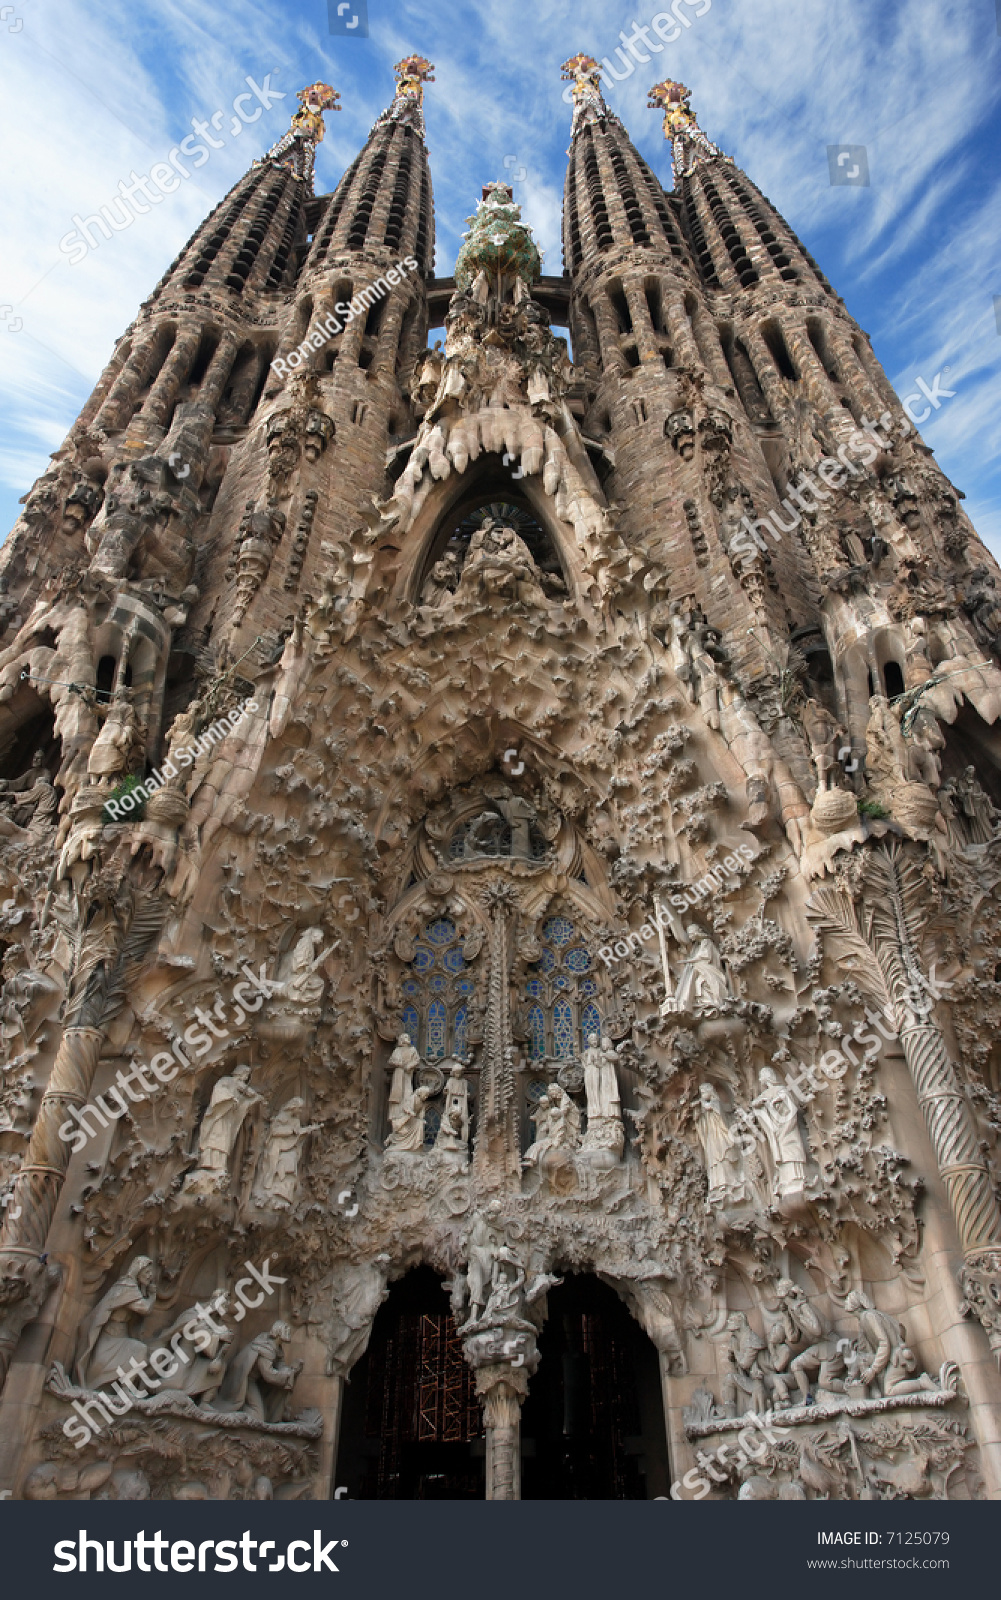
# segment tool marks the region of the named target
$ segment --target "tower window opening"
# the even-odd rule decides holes
[[[892,699],[903,694],[905,690],[904,677],[901,667],[896,661],[888,660],[883,667],[883,678],[887,697]]]
[[[193,388],[199,386],[204,378],[212,358],[219,344],[219,332],[212,330],[206,330],[201,337],[193,365],[188,376],[188,385]]]
[[[369,310],[364,331],[364,337],[376,337],[380,330],[388,301],[387,297],[383,297],[373,303]]]
[[[96,675],[96,687],[98,698],[105,702],[111,699],[118,662],[114,656],[106,655],[99,660]]]
[[[617,318],[620,334],[633,334],[633,323],[627,300],[622,287],[621,283],[614,283],[608,287],[608,297]]]
[[[792,361],[781,329],[773,320],[762,325],[760,332],[780,374],[789,381],[799,382],[799,375]]]
[[[655,333],[661,333],[665,331],[662,319],[662,299],[660,285],[657,281],[648,282],[644,285],[644,290],[652,327]]]

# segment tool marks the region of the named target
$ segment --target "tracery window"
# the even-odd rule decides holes
[[[440,918],[425,926],[401,986],[403,997],[402,1026],[425,1061],[441,1060],[448,1056],[464,1057],[468,1052],[468,1027],[474,984],[462,954],[456,926],[450,919]]]
[[[598,983],[591,970],[591,957],[584,946],[583,937],[568,917],[561,915],[549,919],[542,928],[543,951],[540,960],[528,968],[525,991],[529,1059],[579,1057],[590,1032],[601,1032]]]

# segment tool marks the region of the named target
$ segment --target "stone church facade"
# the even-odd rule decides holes
[[[304,90],[290,130],[207,218],[144,304],[6,542],[0,586],[0,934],[4,981],[0,1140],[0,1485],[21,1498],[997,1498],[1001,1493],[1001,1237],[996,1148],[1001,1119],[1000,575],[840,298],[769,200],[699,128],[684,85],[657,84],[676,180],[666,192],[600,96],[597,63],[579,54],[563,70],[573,95],[561,276],[547,276],[509,187],[487,183],[450,278],[435,278],[432,190],[422,111],[429,61],[401,61],[395,97],[331,196],[313,193],[314,150],[339,96],[323,83]]]

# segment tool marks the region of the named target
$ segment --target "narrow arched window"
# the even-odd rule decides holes
[[[530,1060],[579,1058],[589,1032],[600,1031],[601,1018],[598,1000],[598,983],[591,970],[591,957],[575,924],[570,918],[560,915],[549,919],[542,928],[542,957],[527,968],[525,990],[528,1056]]]

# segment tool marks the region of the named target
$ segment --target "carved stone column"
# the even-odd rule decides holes
[[[509,953],[510,936],[509,915],[516,908],[516,897],[510,885],[499,881],[487,890],[487,901],[491,916],[488,992],[480,1088],[480,1101],[473,1170],[479,1176],[516,1184],[520,1182],[520,1161],[514,1072],[512,1063],[513,1039],[510,1014]]]
[[[506,1362],[480,1368],[475,1375],[477,1394],[483,1399],[486,1430],[486,1500],[517,1500],[521,1499],[520,1448],[520,1410],[528,1390],[528,1372],[524,1366],[515,1367]]]
[[[0,1386],[4,1380],[23,1328],[36,1316],[41,1303],[43,1267],[40,1259],[70,1159],[71,1145],[58,1137],[58,1129],[66,1121],[70,1108],[86,1104],[98,1060],[104,1034],[94,1027],[70,1027],[64,1032],[33,1130],[24,1163],[17,1175],[11,1206],[5,1212],[0,1244],[0,1276],[7,1286],[4,1313],[0,1320]]]
[[[144,421],[162,427],[167,423],[176,397],[191,368],[201,340],[201,327],[195,326],[180,332],[164,365],[142,407],[140,415]]]
[[[964,1258],[962,1282],[969,1306],[979,1317],[999,1363],[1001,1359],[1001,1215],[970,1104],[948,1054],[945,1039],[929,1013],[922,1015],[908,999],[926,988],[914,940],[921,923],[922,883],[913,861],[882,853],[869,858],[868,885],[879,960],[896,1008],[900,1042],[955,1222]]]

